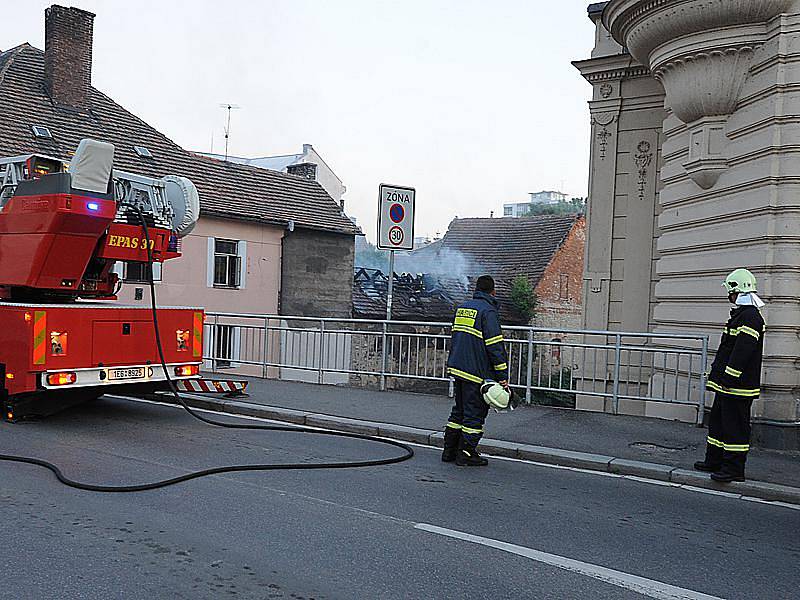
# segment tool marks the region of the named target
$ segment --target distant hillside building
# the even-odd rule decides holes
[[[504,204],[504,217],[520,217],[527,216],[533,205],[555,205],[568,200],[568,195],[564,193],[556,191],[541,191],[539,192],[533,192],[529,193],[530,198],[528,202]]]

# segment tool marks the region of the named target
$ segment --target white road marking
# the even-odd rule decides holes
[[[585,576],[659,600],[722,600],[721,598],[611,569],[505,542],[424,523],[417,523],[416,529],[497,549]]]
[[[772,501],[755,498],[735,493],[709,489],[660,480],[650,479],[639,476],[618,474],[575,467],[545,463],[523,459],[491,455],[491,460],[496,460],[521,463],[545,468],[569,471],[610,478],[621,479],[652,485],[674,488],[707,495],[724,497],[732,499],[758,502],[766,505],[800,511],[800,505],[796,505],[778,501]],[[301,425],[259,417],[229,413],[193,407],[193,411],[267,423],[321,430],[325,428]],[[106,396],[124,400],[157,405],[184,410],[181,406],[168,403],[132,397],[110,394],[106,394]],[[402,440],[395,440],[411,446],[439,452],[441,449],[424,444]],[[374,436],[386,439],[394,439],[384,436]]]

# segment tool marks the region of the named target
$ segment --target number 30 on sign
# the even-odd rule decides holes
[[[415,202],[415,189],[410,187],[385,184],[381,184],[379,190],[378,233],[378,248],[393,250],[413,250]]]

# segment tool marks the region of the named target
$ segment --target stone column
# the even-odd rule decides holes
[[[759,440],[768,446],[795,447],[800,443],[800,416],[800,337],[800,163],[797,159],[800,142],[800,97],[795,91],[800,85],[800,2],[789,0],[613,0],[606,4],[602,19],[608,31],[661,81],[667,93],[661,180],[656,301],[651,324],[656,331],[710,332],[712,348],[718,345],[721,325],[727,318],[729,306],[720,285],[726,273],[741,265],[755,272],[768,307],[762,311],[767,322],[762,398],[754,405]]]
[[[648,331],[651,315],[654,274],[658,176],[660,161],[660,135],[665,114],[663,89],[644,66],[631,57],[610,35],[600,21],[603,5],[591,5],[588,15],[596,24],[596,45],[590,59],[573,63],[593,87],[592,99],[589,103],[591,123],[591,146],[583,302],[583,327],[592,330]],[[583,396],[579,401],[580,408],[609,409],[600,399]],[[630,404],[622,410],[644,415],[645,406]],[[583,380],[583,389],[600,389],[598,381]]]

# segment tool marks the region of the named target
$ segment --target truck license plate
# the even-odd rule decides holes
[[[145,367],[138,367],[140,368],[116,369],[109,369],[108,376],[109,380],[141,379],[145,377]]]

